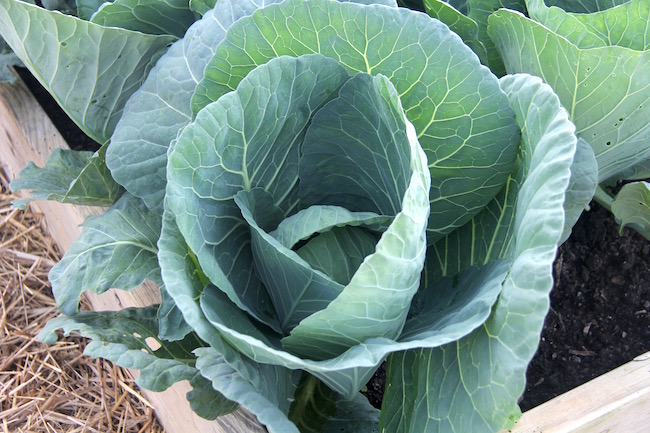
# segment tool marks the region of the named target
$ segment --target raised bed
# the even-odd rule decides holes
[[[527,412],[510,432],[516,433],[587,432],[613,431],[631,433],[643,431],[650,423],[650,352],[637,358],[631,362]],[[12,180],[30,160],[41,166],[56,147],[66,148],[67,144],[23,82],[19,79],[14,85],[0,84],[0,166]],[[192,413],[184,394],[191,388],[185,383],[179,383],[161,394],[142,390],[146,398],[155,406],[157,416],[168,433],[192,432],[215,433],[256,433],[265,431],[251,414],[241,410],[212,422],[205,421]],[[80,206],[64,205],[52,202],[37,202],[36,206],[44,214],[50,235],[63,251],[67,250],[81,231],[79,225],[89,214],[98,213],[96,209]],[[94,310],[114,310],[134,306],[144,306],[159,302],[159,290],[152,284],[146,284],[130,292],[110,291],[102,295],[86,294]]]

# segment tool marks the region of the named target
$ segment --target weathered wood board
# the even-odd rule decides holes
[[[569,433],[618,432],[633,433],[645,431],[650,422],[650,352],[613,371],[525,413],[509,433]],[[67,145],[22,81],[18,80],[14,85],[0,84],[0,166],[11,179],[17,177],[19,170],[30,161],[42,166],[51,152],[59,146],[66,149]],[[154,405],[157,416],[168,433],[200,432],[205,433],[261,433],[265,431],[251,414],[241,410],[212,422],[205,421],[192,412],[185,398],[189,385],[183,382],[162,393],[158,393],[142,390],[146,398]],[[49,233],[63,251],[67,250],[81,231],[79,226],[87,216],[97,213],[97,209],[80,206],[64,205],[52,202],[37,202],[36,206],[45,216]],[[159,302],[159,290],[152,284],[146,284],[131,292],[111,291],[101,295],[86,294],[95,310],[114,310],[134,306],[143,306]]]

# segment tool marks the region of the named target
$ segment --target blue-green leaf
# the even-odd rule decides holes
[[[197,84],[202,79],[205,66],[214,53],[214,49],[225,36],[226,31],[236,20],[251,13],[258,8],[281,0],[224,0],[218,2],[215,8],[189,28],[183,39],[175,43],[156,64],[139,91],[134,94],[125,108],[125,114],[117,126],[107,153],[106,161],[115,179],[134,195],[143,199],[149,207],[161,207],[165,191],[167,152],[179,131],[191,121],[190,100]]]
[[[338,61],[353,73],[361,72],[386,75],[396,88],[407,116],[415,127],[420,142],[427,155],[432,181],[430,197],[432,209],[429,229],[431,242],[463,224],[482,209],[502,188],[514,163],[519,134],[511,110],[492,72],[481,67],[477,58],[447,26],[422,14],[402,8],[396,9],[378,5],[367,6],[324,0],[289,0],[280,4],[268,6],[240,20],[231,27],[223,43],[218,46],[192,101],[194,114],[211,101],[232,90],[251,70],[277,56],[286,55],[296,56],[318,52]]]
[[[49,277],[58,307],[66,314],[73,314],[77,311],[79,298],[85,289],[100,294],[111,288],[118,288],[128,290],[136,287],[146,280],[160,281],[160,269],[158,265],[156,244],[160,235],[161,215],[147,208],[141,200],[125,193],[114,205],[101,215],[88,217],[83,224],[84,228],[81,234],[56,265],[51,269]]]
[[[116,0],[110,3],[106,3],[93,14],[90,21],[103,26],[123,28],[149,34],[162,35],[171,35],[182,38],[189,27],[195,20],[194,13],[190,10],[188,0]]]
[[[527,75],[502,77],[501,84],[510,99],[523,133],[521,155],[510,193],[515,195],[511,228],[498,235],[509,248],[485,248],[473,252],[476,241],[471,235],[459,236],[450,244],[459,249],[449,253],[450,258],[462,253],[480,264],[491,257],[509,257],[513,260],[490,316],[480,328],[453,343],[433,349],[420,349],[392,355],[389,359],[387,374],[389,386],[385,395],[380,427],[392,432],[477,431],[498,432],[518,409],[516,403],[524,388],[526,367],[536,350],[544,318],[548,310],[548,295],[552,287],[552,265],[564,226],[563,205],[571,174],[570,170],[577,144],[573,126],[552,90],[538,79]],[[493,242],[489,227],[485,227],[480,243]],[[472,232],[474,225],[470,223],[460,231]],[[492,231],[499,231],[497,218]],[[458,259],[449,259],[449,264],[460,263]]]
[[[553,32],[544,26],[512,11],[501,10],[490,16],[490,33],[503,57],[509,73],[524,72],[539,76],[552,87],[576,126],[576,134],[592,145],[599,167],[599,182],[617,178],[641,162],[650,159],[650,121],[650,51],[638,51],[618,46],[600,46],[593,48],[582,48],[563,36]]]
[[[635,182],[624,185],[616,196],[611,206],[611,210],[620,226],[621,234],[625,226],[632,228],[650,240],[650,183],[646,182]]]
[[[121,187],[113,180],[105,162],[106,145],[96,152],[57,149],[53,151],[44,167],[39,168],[32,161],[20,172],[19,177],[11,182],[12,191],[31,189],[31,198],[16,200],[13,205],[22,209],[26,203],[36,200],[54,200],[65,203],[100,206],[110,206],[116,199]]]
[[[189,335],[182,341],[172,343],[158,338],[158,329],[156,315],[156,306],[137,309],[127,309],[115,312],[82,312],[72,317],[60,316],[49,321],[39,335],[40,340],[47,343],[54,343],[57,338],[56,330],[62,327],[66,336],[76,330],[83,336],[93,340],[84,349],[85,355],[109,360],[125,368],[139,369],[140,374],[136,381],[139,386],[158,392],[163,391],[176,382],[189,380],[194,389],[187,394],[190,405],[197,413],[205,418],[212,419],[231,412],[238,406],[210,387],[206,385],[206,381],[195,367],[196,357],[191,351],[203,344],[193,334]],[[155,340],[156,349],[151,348],[147,340]]]
[[[102,144],[108,141],[122,113],[125,103],[140,86],[147,74],[152,60],[177,38],[169,36],[155,36],[113,27],[103,27],[72,16],[50,11],[18,0],[0,0],[0,33],[25,65],[52,95],[76,124],[90,137]]]

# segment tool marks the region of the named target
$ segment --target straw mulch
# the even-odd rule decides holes
[[[60,257],[55,244],[43,233],[41,217],[29,211],[20,211],[10,208],[12,197],[8,192],[7,181],[0,171],[0,418],[0,433],[61,433],[94,432],[105,433],[148,432],[159,433],[163,431],[155,417],[151,405],[139,394],[129,373],[104,360],[95,360],[82,355],[86,340],[79,337],[64,338],[54,345],[45,345],[37,341],[36,336],[44,324],[58,313],[47,280],[48,271]]]

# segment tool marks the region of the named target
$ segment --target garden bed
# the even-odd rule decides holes
[[[557,284],[552,296],[552,309],[548,316],[539,353],[529,368],[528,387],[521,406],[528,409],[583,382],[608,371],[648,350],[650,297],[648,293],[650,261],[647,241],[630,231],[619,239],[610,215],[595,209],[583,216],[571,240],[562,247],[556,266]],[[620,431],[633,432],[650,421],[648,410],[650,394],[650,365],[647,357],[605,375],[585,388],[579,388],[526,413],[513,432],[590,431],[600,422],[609,422]],[[2,127],[0,139],[0,165],[12,179],[30,159],[41,165],[55,147],[67,146],[65,142],[21,80],[14,85],[0,86],[0,115]],[[156,413],[167,432],[201,431],[206,432],[263,432],[250,414],[241,411],[215,422],[205,422],[192,413],[184,397],[187,388],[176,386],[164,393],[144,393],[156,408]],[[78,226],[92,209],[46,202],[37,204],[45,216],[50,234],[64,251],[81,231]],[[157,302],[158,290],[151,285],[128,293],[114,292],[88,298],[94,309],[114,309]],[[602,258],[595,250],[603,245],[615,258]],[[72,132],[71,137],[80,137],[79,132]],[[626,314],[625,319],[619,318],[616,313]],[[622,422],[641,422],[635,426]],[[610,228],[602,227],[609,220]]]

